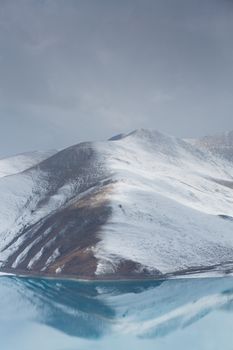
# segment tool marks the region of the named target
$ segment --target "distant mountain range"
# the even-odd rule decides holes
[[[204,272],[230,273],[233,269],[233,132],[197,139],[189,139],[183,140],[154,131],[140,129],[126,135],[118,135],[105,142],[93,142],[81,143],[61,151],[35,152],[20,155],[0,160],[0,271],[10,272],[18,274],[72,277],[87,279],[126,279],[157,278]]]

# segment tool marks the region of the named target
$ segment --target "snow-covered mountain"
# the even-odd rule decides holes
[[[34,166],[42,161],[47,158],[48,158],[57,152],[58,151],[52,150],[48,151],[39,151],[29,152],[21,154],[16,155],[11,157],[5,158],[0,159],[0,178],[6,176],[18,173],[30,168],[30,167]]]
[[[233,259],[233,163],[195,142],[186,141],[154,131],[144,130],[137,130],[127,135],[120,135],[104,142],[82,143],[58,152],[29,168],[15,174],[0,178],[0,270],[28,274],[75,276],[85,278],[146,278],[181,274],[212,269],[222,272],[230,272]]]
[[[198,139],[192,139],[188,141],[192,143],[192,144],[203,149],[205,149],[211,152],[212,154],[217,155],[222,158],[231,161],[233,161],[233,131],[228,132],[220,133],[214,135],[206,136],[203,137]]]

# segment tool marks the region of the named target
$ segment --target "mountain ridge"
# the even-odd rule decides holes
[[[230,269],[233,253],[233,224],[232,195],[233,163],[201,147],[181,139],[154,131],[141,129],[101,142],[86,142],[75,145],[55,153],[21,172],[0,178],[0,193],[2,200],[0,207],[0,270],[16,273],[51,276],[61,276],[91,279],[158,278],[164,276],[215,269],[223,272]]]

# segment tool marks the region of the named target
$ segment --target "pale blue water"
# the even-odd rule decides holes
[[[153,282],[140,282],[84,283],[67,281],[9,277],[0,277],[0,350],[9,350],[120,350],[176,350],[233,350],[233,278],[188,279]]]

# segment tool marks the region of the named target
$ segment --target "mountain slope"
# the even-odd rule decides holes
[[[186,140],[192,143],[194,145],[204,150],[207,150],[213,154],[214,154],[223,159],[225,159],[232,162],[233,160],[233,131],[228,132],[220,133],[219,133],[215,135],[204,136],[204,137],[196,139]]]
[[[12,175],[23,171],[37,164],[56,153],[55,149],[49,151],[37,151],[24,153],[16,155],[11,157],[5,158],[0,159],[0,178],[6,176]]]
[[[33,167],[20,173],[0,179],[0,195],[2,200],[0,204],[0,262],[2,271],[12,271],[29,274],[59,275],[89,278],[144,278],[202,270],[213,268],[224,271],[230,269],[233,253],[233,198],[232,194],[233,182],[233,164],[185,141],[154,131],[138,130],[127,135],[120,135],[105,142],[84,143],[73,146],[57,153]]]

